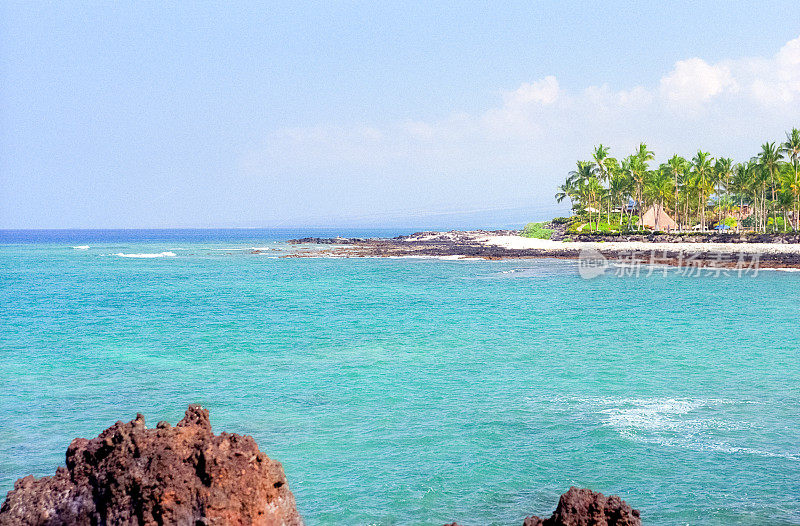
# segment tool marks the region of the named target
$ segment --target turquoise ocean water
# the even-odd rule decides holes
[[[552,513],[560,494],[573,484],[620,495],[642,511],[645,525],[800,525],[800,274],[770,271],[746,278],[666,275],[580,279],[575,262],[550,260],[493,261],[418,259],[284,259],[285,239],[303,234],[332,235],[316,231],[161,231],[0,233],[0,495],[20,476],[53,474],[73,437],[93,437],[117,420],[129,420],[142,411],[151,426],[163,419],[175,423],[192,401],[209,407],[215,430],[251,434],[264,452],[282,462],[307,524],[520,524],[525,515]],[[388,232],[336,232],[346,235],[384,235]],[[118,255],[158,254],[163,257],[126,257]]]

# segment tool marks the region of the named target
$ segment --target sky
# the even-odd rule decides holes
[[[578,159],[587,159],[596,144],[609,145],[612,155],[623,157],[644,141],[661,161],[676,153],[689,157],[699,148],[741,161],[751,157],[765,141],[782,141],[787,130],[800,126],[800,3],[789,1],[718,1],[690,2],[359,2],[211,3],[10,1],[0,3],[0,228],[100,228],[386,226],[505,227],[567,213],[566,205],[557,205],[552,196]]]

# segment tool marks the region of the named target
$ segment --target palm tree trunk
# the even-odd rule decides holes
[[[798,231],[798,225],[800,222],[800,218],[798,218],[798,195],[796,191],[795,193],[795,225],[794,229]],[[794,164],[795,172],[795,188],[798,184],[798,168],[796,160]]]
[[[705,232],[704,215],[704,208],[702,205],[702,190],[698,190],[698,204],[700,215],[700,220],[701,232]]]
[[[737,222],[737,234],[740,230],[740,225],[742,220],[743,212],[743,198],[740,193],[740,204]]]
[[[676,216],[675,219],[678,224],[678,225],[680,229],[680,217],[678,212],[679,208],[678,194],[678,190],[677,171],[674,175],[675,197],[675,207],[674,211]]]
[[[770,170],[771,197],[772,197],[770,204],[770,211],[772,215],[773,219],[772,231],[776,232],[777,230],[776,211],[775,188],[774,174],[772,170]]]
[[[685,208],[684,223],[687,228],[688,228],[688,224],[690,220],[690,193],[686,195]]]

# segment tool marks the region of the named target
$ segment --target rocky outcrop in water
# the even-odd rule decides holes
[[[225,433],[213,435],[207,409],[192,404],[187,410],[183,419],[174,427],[160,421],[154,429],[146,429],[143,415],[128,423],[118,422],[92,440],[76,439],[68,447],[65,467],[59,467],[54,476],[35,479],[31,476],[19,479],[0,510],[0,526],[23,525],[167,524],[204,525],[301,525],[302,521],[298,513],[281,464],[260,451],[252,437]]]
[[[602,493],[572,487],[561,496],[556,510],[550,518],[542,519],[536,516],[529,517],[524,520],[523,526],[641,526],[640,512],[630,506],[618,496],[605,497]]]
[[[281,465],[260,451],[252,437],[225,433],[213,435],[208,410],[192,404],[187,410],[183,419],[174,427],[160,421],[154,429],[146,429],[142,414],[129,423],[118,422],[93,439],[74,439],[67,450],[65,467],[58,468],[54,476],[39,479],[29,476],[18,480],[0,509],[0,526],[20,525],[39,526],[72,525],[143,525],[174,524],[191,526],[234,525],[273,526],[303,526]],[[524,519],[523,526],[641,526],[640,513],[616,496],[607,497],[600,493],[573,487],[560,498],[556,511],[548,520],[533,516]]]
[[[345,238],[341,237],[333,238],[307,237],[296,239],[290,239],[286,242],[289,244],[316,244],[339,245],[353,244],[363,242],[367,242],[368,240],[357,238]]]

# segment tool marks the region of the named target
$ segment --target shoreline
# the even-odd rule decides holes
[[[318,245],[316,249],[299,251],[282,257],[296,258],[307,257],[430,257],[453,259],[481,259],[488,260],[552,258],[559,259],[583,259],[589,255],[610,260],[677,266],[691,265],[701,267],[735,268],[756,263],[761,268],[800,268],[800,243],[772,242],[726,242],[698,240],[647,241],[639,240],[609,241],[558,241],[522,237],[515,231],[504,230],[494,231],[423,232],[392,238],[301,238],[287,241],[293,245]]]

